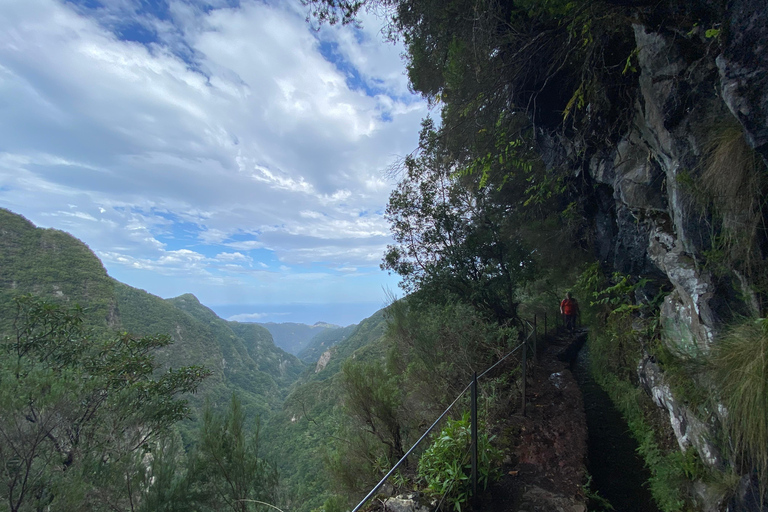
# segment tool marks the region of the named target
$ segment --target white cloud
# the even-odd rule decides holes
[[[239,252],[235,252],[233,253],[220,253],[216,255],[215,260],[223,262],[235,262],[239,261],[244,262],[249,262],[253,259]]]
[[[290,313],[284,312],[272,312],[270,313],[259,313],[241,314],[233,315],[228,318],[229,321],[244,322],[258,322],[266,317],[281,316],[286,316]]]
[[[102,257],[111,275],[147,284],[148,290],[160,294],[184,287],[202,298],[206,293],[195,288],[210,286],[212,297],[223,285],[242,284],[243,275],[283,266],[280,282],[263,274],[255,288],[265,296],[296,301],[319,293],[300,284],[311,274],[366,273],[377,266],[390,231],[381,214],[391,185],[381,174],[393,160],[413,150],[425,105],[408,94],[398,47],[377,42],[378,21],[366,18],[363,33],[348,27],[324,27],[318,34],[308,27],[296,2],[266,4],[253,0],[243,0],[240,7],[202,10],[187,2],[169,2],[170,19],[159,20],[141,10],[143,3],[131,0],[105,0],[103,9],[91,10],[58,0],[6,0],[0,4],[0,95],[3,111],[0,121],[0,204],[24,215],[37,224],[65,229],[83,240]],[[159,41],[148,46],[119,39],[113,31],[130,20],[158,33]],[[321,51],[328,44],[335,45],[333,59],[343,59],[357,70],[362,82],[356,83]],[[364,297],[363,289],[322,289],[331,297]],[[370,281],[373,296],[378,294],[382,277]],[[294,286],[288,295],[277,286]],[[306,276],[290,280],[289,272]]]

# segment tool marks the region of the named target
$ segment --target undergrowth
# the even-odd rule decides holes
[[[639,443],[638,449],[651,473],[649,488],[659,508],[665,512],[690,510],[693,506],[692,482],[701,481],[707,484],[707,492],[722,502],[737,488],[740,474],[754,473],[763,498],[768,490],[768,319],[743,319],[727,329],[714,346],[710,354],[675,353],[674,342],[661,340],[657,318],[644,306],[638,306],[634,293],[645,282],[617,274],[607,277],[596,264],[587,268],[578,281],[577,288],[582,296],[591,298],[584,307],[585,317],[592,328],[590,336],[591,370],[595,379],[606,391],[627,422],[631,433]],[[720,447],[735,466],[725,471],[707,468],[693,447],[681,452],[669,434],[665,434],[657,409],[638,386],[635,368],[644,354],[651,354],[664,370],[665,380],[678,400],[685,402],[690,409],[708,417],[719,403],[725,406],[724,420],[727,437]]]
[[[469,414],[465,413],[461,420],[448,420],[444,428],[435,436],[432,444],[425,452],[419,461],[418,468],[419,477],[426,483],[427,489],[437,495],[453,510],[460,511],[471,497],[471,474],[470,454],[471,438]],[[481,425],[478,434],[478,484],[482,489],[486,488],[490,480],[496,478],[502,455],[500,451],[491,445],[493,438],[488,437]]]
[[[589,299],[583,307],[585,320],[590,326],[590,369],[594,378],[607,393],[628,424],[630,433],[638,442],[638,450],[651,474],[648,485],[654,500],[663,512],[675,512],[687,510],[691,506],[690,475],[699,473],[699,467],[685,457],[692,457],[669,447],[668,436],[657,428],[656,408],[637,385],[636,367],[644,352],[650,350],[658,334],[658,324],[656,313],[658,301],[651,305],[638,305],[634,293],[648,282],[617,273],[609,277],[602,273],[598,263],[587,267],[577,282],[576,288],[581,296]],[[640,313],[646,318],[638,318]]]
[[[748,471],[754,468],[760,485],[760,494],[764,497],[768,484],[768,319],[762,318],[756,321],[748,320],[734,326],[726,332],[715,347],[709,359],[712,374],[715,378],[721,401],[727,410],[726,427],[733,445],[733,451],[743,470]]]

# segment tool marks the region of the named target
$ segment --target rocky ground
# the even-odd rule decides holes
[[[565,359],[574,358],[578,344],[583,342],[584,334],[577,336],[549,336],[528,381],[526,415],[522,415],[520,409],[510,416],[507,424],[503,426],[506,436],[517,440],[505,461],[502,478],[487,491],[476,510],[492,512],[586,512],[586,498],[583,487],[586,481],[587,431],[582,395]]]
[[[585,512],[587,499],[584,488],[587,478],[587,428],[581,391],[569,367],[586,338],[585,332],[574,336],[550,336],[540,342],[541,349],[528,377],[526,395],[526,415],[522,414],[521,405],[516,402],[505,419],[494,427],[496,437],[505,447],[506,455],[502,469],[502,478],[488,488],[472,509],[484,512]],[[379,501],[372,509],[393,512],[431,512],[436,506],[418,492]]]

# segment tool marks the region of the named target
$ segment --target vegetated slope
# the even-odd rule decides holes
[[[86,245],[74,239],[68,234],[58,230],[37,228],[25,218],[6,209],[0,208],[0,329],[7,328],[15,313],[11,298],[22,293],[31,293],[73,304],[87,305],[86,316],[91,322],[114,326],[115,318],[114,281],[109,277],[100,261]]]
[[[342,389],[340,375],[341,363],[351,357],[360,360],[382,359],[387,349],[385,310],[381,310],[356,326],[348,337],[328,350],[330,357],[325,364],[310,366],[286,399],[282,410],[272,416],[265,427],[263,437],[266,457],[277,463],[285,486],[291,496],[291,509],[300,512],[311,510],[322,505],[331,494],[331,483],[323,464],[330,440],[337,434],[338,427],[343,421]]]
[[[186,294],[169,300],[175,306],[210,327],[221,349],[224,360],[224,372],[233,383],[244,389],[248,389],[254,385],[250,380],[261,380],[254,372],[266,375],[283,389],[295,381],[305,367],[296,357],[275,346],[268,331],[256,325],[240,324],[223,320],[211,310],[200,303],[193,294]],[[229,358],[235,363],[247,362],[247,369],[239,368],[228,362]]]
[[[297,357],[306,363],[312,364],[318,361],[321,355],[330,348],[349,337],[357,328],[359,324],[353,324],[348,326],[334,329],[327,329],[319,332],[312,338],[309,344],[297,354]]]
[[[227,404],[233,391],[238,394],[248,415],[266,416],[281,404],[281,400],[289,384],[300,372],[303,365],[294,357],[273,346],[265,359],[282,358],[286,363],[286,371],[281,371],[279,363],[268,370],[259,366],[247,349],[245,341],[233,332],[228,322],[218,317],[190,294],[165,300],[143,291],[119,283],[116,289],[118,293],[118,301],[121,324],[126,330],[138,334],[164,333],[171,335],[175,342],[157,357],[160,364],[176,366],[194,364],[203,364],[213,372],[192,400],[196,408],[200,408],[206,398],[215,404]]]
[[[170,335],[174,343],[158,352],[157,361],[163,367],[175,367],[204,364],[213,373],[190,399],[191,405],[198,409],[207,398],[216,404],[227,404],[233,391],[238,393],[248,415],[266,415],[279,407],[288,387],[302,371],[303,365],[298,359],[274,346],[268,332],[257,326],[238,327],[237,323],[222,320],[190,294],[167,300],[121,283],[109,277],[100,261],[85,244],[68,234],[57,230],[37,228],[24,218],[9,211],[0,209],[0,330],[6,334],[12,325],[15,312],[12,297],[28,293],[53,301],[83,306],[89,326],[101,332],[111,329],[127,331],[138,336],[160,334]]]
[[[362,321],[348,338],[342,342],[329,349],[327,359],[322,358],[315,367],[313,373],[309,373],[305,378],[309,380],[323,380],[332,377],[338,373],[344,360],[350,357],[358,350],[369,345],[383,337],[386,331],[386,308],[378,311],[368,318]]]
[[[270,322],[257,324],[262,326],[270,332],[276,345],[287,352],[296,355],[309,345],[313,338],[320,333],[330,329],[339,329],[336,325],[319,322],[313,325],[289,322],[279,323]]]
[[[258,364],[260,369],[268,373],[282,385],[287,387],[295,381],[305,368],[296,357],[276,346],[271,335],[268,330],[258,324],[229,321],[228,324],[232,331],[242,339],[251,358]]]

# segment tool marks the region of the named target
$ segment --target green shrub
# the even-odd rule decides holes
[[[432,445],[423,454],[418,465],[418,474],[426,483],[429,490],[443,497],[444,501],[458,511],[471,497],[471,470],[470,457],[471,435],[469,415],[465,414],[461,420],[448,420],[445,426],[435,438]],[[492,446],[486,433],[478,431],[478,484],[485,488],[493,476],[501,458],[501,452]]]
[[[754,468],[757,472],[763,495],[768,487],[768,319],[763,318],[756,321],[746,321],[733,327],[727,331],[713,350],[710,356],[710,365],[722,403],[727,409],[726,427],[732,441],[735,454],[746,469]]]

